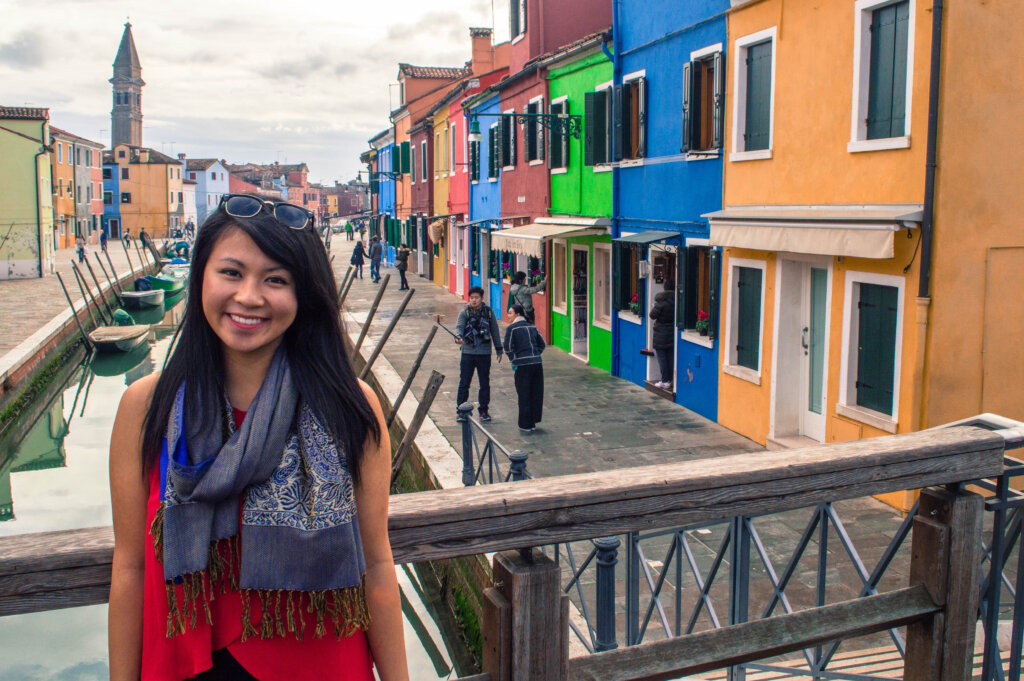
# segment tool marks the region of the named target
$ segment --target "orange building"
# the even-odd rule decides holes
[[[74,136],[51,126],[50,130],[51,144],[50,158],[53,189],[53,199],[54,221],[53,226],[54,248],[61,249],[73,247],[75,239],[75,214],[74,153]]]
[[[108,153],[107,159],[116,165],[119,176],[119,196],[113,199],[119,201],[121,225],[122,230],[129,230],[132,236],[137,237],[143,228],[153,238],[168,238],[172,230],[181,227],[184,211],[183,204],[182,163],[153,149],[120,144]]]

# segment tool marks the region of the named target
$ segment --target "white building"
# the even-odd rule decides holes
[[[206,216],[217,208],[223,195],[230,193],[230,173],[218,159],[186,159],[185,179],[196,182],[195,193],[195,200],[197,218],[196,222],[197,226],[205,220]]]

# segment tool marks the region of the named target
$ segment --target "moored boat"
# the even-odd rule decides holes
[[[146,278],[155,289],[160,289],[166,292],[171,293],[176,292],[184,288],[185,278],[174,274],[161,272],[159,275],[147,275]]]
[[[151,326],[136,324],[125,326],[101,326],[89,332],[89,337],[98,352],[128,352],[145,342]]]
[[[145,291],[125,291],[119,294],[125,308],[134,310],[161,307],[164,301],[165,293],[163,289],[155,288]]]

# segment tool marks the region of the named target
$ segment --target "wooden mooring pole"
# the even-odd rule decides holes
[[[372,303],[353,350],[353,356],[358,355],[359,351],[366,336],[379,305],[390,280],[390,274],[386,274],[380,284],[378,290]]]
[[[397,311],[396,311],[384,333],[378,342],[358,377],[363,380],[369,373],[373,364],[379,356],[394,329],[405,310],[412,296],[415,292],[415,288],[410,288],[403,299]]]

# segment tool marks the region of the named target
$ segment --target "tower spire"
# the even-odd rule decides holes
[[[109,81],[113,87],[113,100],[111,134],[111,147],[126,143],[135,146],[142,146],[142,130],[141,89],[145,84],[141,77],[141,65],[131,29],[131,23],[126,21],[120,44],[113,65],[113,76]]]

